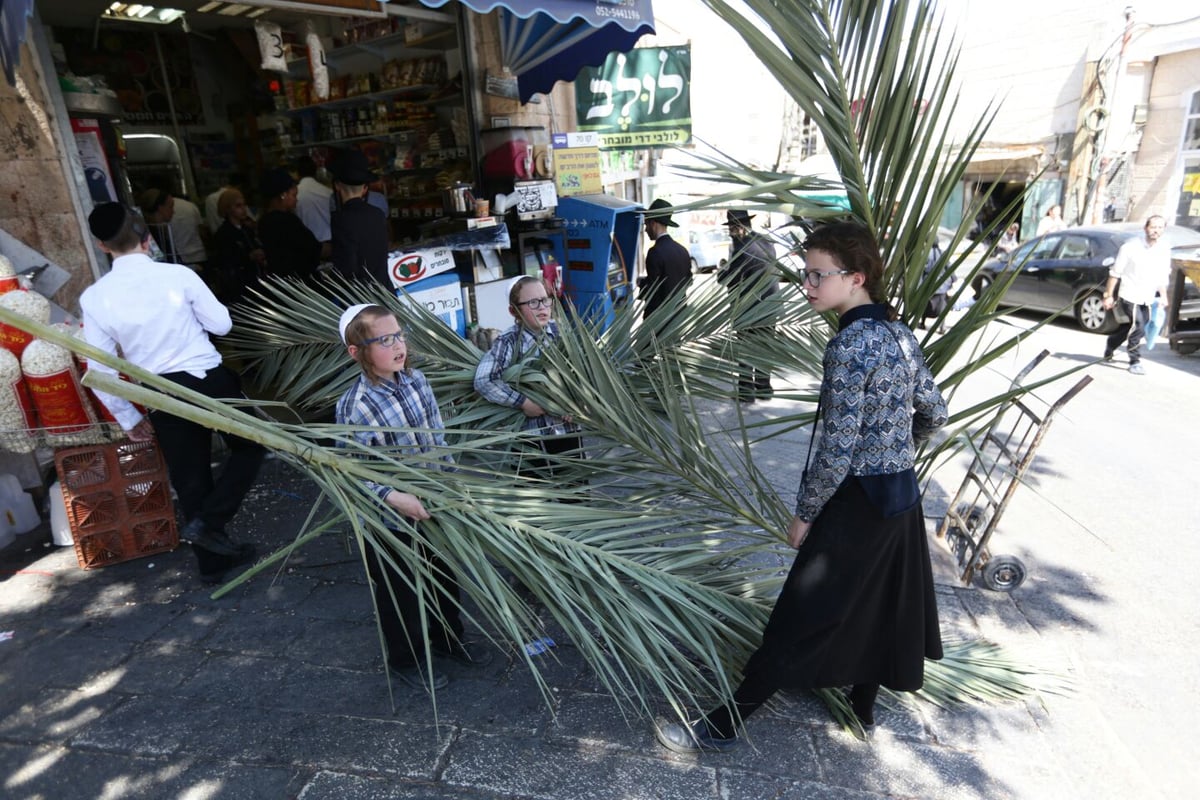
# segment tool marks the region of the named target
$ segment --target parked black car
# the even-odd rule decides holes
[[[1109,270],[1122,244],[1144,233],[1140,223],[1114,223],[1102,225],[1069,228],[1035,238],[1022,244],[1009,254],[987,262],[975,277],[976,296],[993,281],[1006,279],[1010,270],[1020,270],[1009,284],[1000,304],[1050,313],[1069,312],[1085,330],[1101,334],[1111,332],[1117,324],[1111,313],[1103,308],[1102,297]],[[1175,254],[1184,255],[1194,253],[1200,246],[1200,233],[1185,227],[1170,225],[1163,234]],[[1188,296],[1200,296],[1195,286],[1190,283],[1186,288]]]

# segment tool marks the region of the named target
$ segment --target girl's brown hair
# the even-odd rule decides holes
[[[218,196],[217,211],[219,217],[226,218],[236,204],[240,201],[244,201],[244,196],[239,190],[231,188],[224,191]]]
[[[832,257],[841,268],[853,273],[861,273],[864,277],[864,286],[872,302],[888,305],[888,320],[898,319],[896,311],[887,303],[883,281],[884,269],[879,246],[869,229],[857,222],[834,222],[816,228],[806,239],[803,246],[806,252],[815,250],[823,252]]]
[[[518,310],[519,306],[521,292],[524,287],[536,283],[541,284],[548,297],[552,294],[542,278],[528,275],[516,279],[511,286],[508,299],[510,312],[513,316],[515,321],[519,324],[521,323],[521,317]]]
[[[367,355],[368,349],[362,344],[371,337],[371,325],[378,319],[384,317],[395,317],[394,313],[385,307],[378,305],[370,305],[359,312],[346,327],[345,336],[345,344],[355,346],[356,350],[353,357],[360,367],[364,374],[373,384],[378,383],[378,379],[370,369],[369,362]],[[407,357],[403,371],[406,375],[411,374],[411,370]]]

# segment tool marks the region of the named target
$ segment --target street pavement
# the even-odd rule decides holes
[[[91,571],[78,570],[72,548],[54,548],[44,530],[24,535],[0,557],[0,645],[0,798],[229,798],[529,800],[764,800],[768,798],[1184,798],[1200,783],[1190,719],[1196,706],[1200,558],[1190,454],[1200,451],[1200,430],[1192,416],[1200,385],[1200,357],[1178,357],[1163,344],[1149,354],[1147,376],[1128,375],[1123,361],[1085,368],[1095,380],[1057,416],[999,526],[992,551],[1017,554],[1029,568],[1026,583],[1009,595],[961,584],[945,546],[932,540],[944,634],[999,642],[1017,661],[1065,675],[1074,691],[948,710],[911,700],[884,708],[874,740],[862,743],[837,727],[809,694],[783,694],[749,722],[750,743],[725,753],[680,757],[657,747],[648,721],[622,718],[566,637],[549,628],[558,645],[542,656],[551,693],[544,698],[520,661],[500,651],[482,670],[448,665],[451,682],[435,699],[395,682],[389,696],[362,568],[342,536],[330,535],[306,547],[275,575],[258,578],[217,601],[197,580],[189,548]],[[233,532],[266,548],[290,542],[316,495],[315,487],[279,460],[269,461]],[[1054,353],[1037,375],[1092,361],[1104,342],[1063,322],[1037,333],[976,383],[979,397],[997,391],[1044,346]],[[800,474],[805,430],[757,445],[756,458],[790,498]],[[962,458],[940,466],[925,498],[931,533],[967,468]],[[768,421],[797,407],[781,398],[747,408],[750,417]],[[715,420],[735,413],[730,404],[708,408]],[[1052,400],[1074,379],[1039,393]],[[1014,329],[1032,326],[1033,318],[1009,317]],[[951,408],[965,408],[973,397],[961,395]]]

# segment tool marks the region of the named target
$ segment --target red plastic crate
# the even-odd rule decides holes
[[[58,449],[54,455],[79,566],[87,570],[175,549],[179,542],[165,462],[155,442],[135,442],[124,440],[113,443]]]

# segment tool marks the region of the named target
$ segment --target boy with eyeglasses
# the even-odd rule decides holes
[[[432,652],[468,666],[486,666],[492,654],[463,639],[464,628],[460,617],[459,586],[453,572],[423,542],[419,523],[432,517],[418,496],[372,481],[364,481],[364,487],[410,522],[410,526],[392,528],[399,548],[392,544],[395,567],[385,559],[378,546],[364,553],[374,593],[376,609],[387,650],[387,665],[394,675],[415,688],[444,688],[449,679],[437,670],[426,676],[423,646],[426,631]],[[358,444],[396,456],[415,457],[428,455],[430,467],[453,471],[455,462],[445,450],[444,426],[437,401],[423,372],[408,366],[406,337],[393,313],[380,305],[361,304],[350,307],[342,314],[338,327],[348,355],[361,366],[362,374],[336,403],[337,424],[362,426],[352,434]],[[409,560],[425,560],[437,583],[423,600],[417,593]]]

